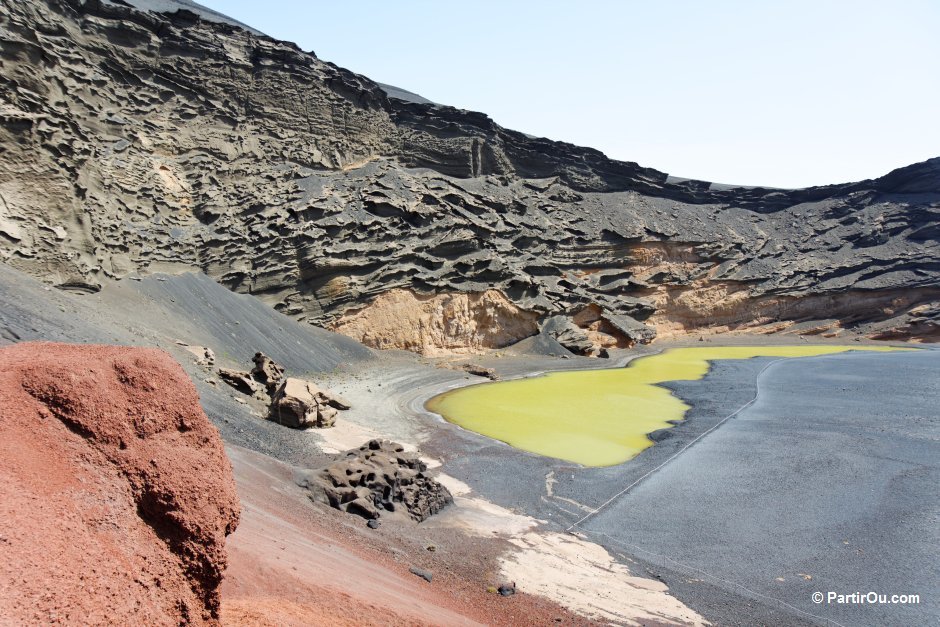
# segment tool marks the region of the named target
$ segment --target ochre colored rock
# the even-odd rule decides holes
[[[488,290],[476,293],[447,293],[430,296],[396,288],[380,295],[364,308],[344,316],[333,325],[331,329],[354,338],[371,347],[383,349],[405,349],[431,356],[454,353],[472,353],[510,345],[538,332],[538,314],[522,309],[497,290]]]
[[[224,368],[220,368],[218,372],[221,379],[241,393],[258,398],[262,398],[266,396],[266,390],[265,386],[254,379],[249,372]]]
[[[340,397],[320,388],[313,383],[305,380],[290,377],[282,380],[274,395],[269,412],[269,419],[289,427],[298,428],[314,427],[321,428],[334,426],[338,409],[349,409],[349,403]]]
[[[179,365],[167,353],[154,349],[38,343],[23,343],[0,349],[0,617],[11,624],[218,625],[219,588],[226,562],[224,540],[238,525],[239,507],[230,465],[218,433],[200,408],[197,392]]]

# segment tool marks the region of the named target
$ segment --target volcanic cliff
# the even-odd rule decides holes
[[[540,332],[582,352],[649,341],[655,336],[744,330],[936,340],[940,334],[940,158],[909,166],[875,180],[795,190],[731,187],[675,178],[637,164],[610,160],[598,151],[525,135],[498,126],[487,116],[418,100],[320,60],[313,54],[181,3],[161,2],[174,12],[150,13],[114,0],[37,0],[0,6],[0,260],[64,289],[95,291],[106,281],[134,274],[200,270],[232,290],[254,294],[287,315],[341,331],[372,346],[437,353],[499,348]]]

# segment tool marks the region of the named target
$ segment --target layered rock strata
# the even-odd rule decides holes
[[[296,318],[341,330],[376,346],[406,348],[432,354],[483,350],[535,333],[537,321],[601,310],[607,317],[578,325],[596,350],[660,336],[741,329],[800,332],[805,324],[832,334],[849,332],[936,339],[940,251],[940,159],[908,166],[874,180],[796,190],[732,187],[679,179],[587,149],[506,130],[482,114],[390,97],[380,86],[294,47],[231,23],[208,21],[185,9],[166,14],[146,13],[118,3],[70,0],[5,3],[1,8],[0,96],[0,259],[64,289],[97,290],[101,282],[135,273],[200,269],[233,290],[253,294]],[[389,312],[411,310],[397,325]],[[484,322],[494,307],[500,312],[492,325]]]

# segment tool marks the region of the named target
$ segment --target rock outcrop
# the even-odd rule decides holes
[[[358,449],[349,451],[343,459],[318,472],[301,479],[299,483],[310,491],[312,499],[329,503],[334,508],[372,520],[385,515],[405,516],[420,522],[452,503],[454,499],[447,488],[426,474],[428,466],[414,453],[407,453],[401,445],[385,440],[372,440]]]
[[[273,398],[284,377],[284,368],[263,353],[257,352],[252,359],[254,366],[250,374],[252,379],[263,385],[268,394]]]
[[[226,562],[224,540],[238,525],[239,507],[230,465],[217,431],[202,411],[194,386],[171,356],[155,349],[40,343],[26,343],[0,348],[0,554],[0,616],[9,624],[90,624],[219,625],[219,588]]]
[[[257,352],[253,358],[254,368],[249,372],[222,368],[218,369],[220,378],[238,391],[268,404],[268,419],[291,428],[303,429],[309,427],[322,428],[333,427],[339,410],[349,410],[352,404],[341,396],[328,390],[319,388],[315,383],[297,378],[286,377],[284,368],[263,353]]]
[[[220,368],[218,373],[221,380],[241,393],[254,398],[263,399],[268,398],[265,386],[261,383],[254,379],[251,372],[225,368]]]
[[[495,369],[472,363],[467,363],[460,366],[460,369],[472,375],[487,378],[495,381],[501,379]]]
[[[380,295],[364,308],[345,315],[332,326],[332,330],[348,335],[368,346],[382,349],[401,348],[430,355],[479,351],[488,348],[499,348],[512,344],[537,333],[537,314],[521,309],[496,290],[488,290],[481,293],[448,293],[429,296],[406,290],[394,289]]]
[[[305,428],[310,427],[323,428],[332,427],[335,423],[338,410],[347,410],[351,405],[341,397],[320,388],[311,382],[295,378],[285,378],[280,384],[273,396],[269,412],[269,419],[292,428]]]
[[[478,351],[532,335],[537,321],[599,309],[609,314],[603,329],[582,328],[594,350],[664,336],[714,331],[799,332],[805,322],[828,320],[826,333],[894,333],[897,337],[936,338],[940,322],[934,312],[940,300],[940,158],[902,168],[876,180],[795,190],[733,187],[680,179],[587,149],[503,129],[483,114],[390,96],[378,84],[236,24],[204,20],[187,9],[162,14],[141,12],[121,3],[38,0],[0,5],[3,45],[0,55],[0,259],[64,289],[94,291],[106,280],[137,273],[199,269],[233,290],[256,295],[291,316],[348,333],[374,346],[406,348],[431,354]],[[397,322],[389,312],[410,311]],[[493,324],[480,322],[494,308]]]

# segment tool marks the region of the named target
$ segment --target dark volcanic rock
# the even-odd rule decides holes
[[[415,567],[410,567],[409,572],[423,579],[429,583],[431,583],[433,579],[433,573],[428,570]]]
[[[344,459],[302,479],[299,483],[311,491],[311,498],[327,502],[334,508],[369,519],[391,514],[404,515],[421,522],[454,501],[447,488],[426,474],[427,466],[413,453],[406,453],[401,445],[384,440],[372,440],[358,449],[348,452]]]
[[[542,329],[548,336],[553,338],[564,348],[577,355],[589,355],[593,353],[595,347],[585,331],[576,325],[568,318],[564,316],[556,316],[547,320]]]

